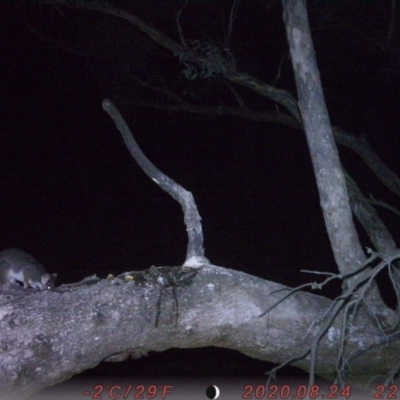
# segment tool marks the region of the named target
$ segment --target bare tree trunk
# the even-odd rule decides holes
[[[366,260],[366,257],[359,242],[358,237],[352,218],[352,213],[347,192],[345,178],[341,165],[331,126],[329,117],[325,102],[307,17],[306,0],[283,0],[284,19],[297,88],[300,109],[320,197],[320,201],[327,230],[336,262],[342,276],[351,273],[362,267]],[[354,279],[359,279],[357,275],[347,281],[346,286]]]

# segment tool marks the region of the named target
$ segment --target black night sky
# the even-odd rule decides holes
[[[52,272],[58,272],[57,284],[76,282],[94,273],[101,277],[156,266],[183,264],[186,250],[186,234],[180,206],[149,179],[132,159],[112,121],[102,110],[101,101],[107,97],[114,101],[126,119],[143,151],[161,170],[194,194],[203,221],[206,255],[212,263],[292,286],[315,279],[299,270],[336,271],[319,204],[317,190],[304,134],[285,127],[232,117],[215,117],[138,107],[134,101],[165,101],[162,95],[144,98],[126,85],[127,71],[142,78],[156,74],[161,65],[170,74],[172,83],[183,68],[172,55],[154,45],[138,44],[133,56],[144,61],[131,62],[133,57],[109,50],[120,34],[134,29],[127,23],[87,11],[33,4],[25,7],[9,1],[0,3],[0,96],[2,100],[0,111],[0,248],[19,247],[31,253]],[[311,1],[309,5],[311,27],[327,103],[333,124],[357,135],[365,135],[376,151],[395,172],[399,170],[400,21],[395,27],[390,50],[383,47],[390,12],[389,3],[340,1],[336,2]],[[232,38],[232,48],[239,68],[267,83],[296,94],[287,47],[280,3],[276,1],[240,2]],[[232,351],[209,348],[170,351],[123,363],[124,373],[160,376],[168,373],[182,376],[182,364],[189,376],[263,375],[268,369],[267,364]],[[182,14],[182,25],[195,37],[211,37],[217,44],[219,35],[213,23],[229,15],[230,2],[203,2],[204,13],[195,19],[189,2],[186,19]],[[181,2],[153,2],[150,10],[145,8],[151,2],[141,1],[129,10],[178,41],[174,19]],[[398,200],[388,195],[358,158],[347,149],[339,149],[345,166],[364,191],[398,207]],[[201,96],[192,101],[205,106],[236,105],[232,93],[222,86],[209,94],[199,79],[189,88]],[[275,109],[271,102],[239,88],[246,105],[258,111]],[[121,363],[107,363],[85,374],[95,376],[121,374]],[[395,238],[399,239],[398,222],[387,212],[382,212]],[[100,31],[104,19],[105,28],[98,40],[82,40],[85,22],[88,37]],[[339,286],[331,285],[324,294],[331,297],[338,294]],[[181,77],[175,91],[182,96],[186,84]],[[370,245],[360,229],[364,247]],[[120,30],[111,31],[110,26],[120,26]]]

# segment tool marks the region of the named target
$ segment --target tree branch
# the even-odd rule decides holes
[[[170,287],[161,285],[156,274],[150,273],[153,278],[138,280],[148,271],[130,272],[136,279],[126,280],[125,275],[112,279],[91,279],[75,285],[64,285],[50,291],[34,292],[2,305],[0,332],[2,348],[0,383],[3,400],[14,400],[28,396],[47,386],[61,382],[82,371],[96,366],[99,362],[122,353],[137,358],[151,350],[162,351],[171,348],[191,348],[207,346],[215,346],[237,350],[251,357],[276,363],[283,363],[309,348],[319,328],[319,317],[325,314],[332,304],[331,300],[309,293],[296,293],[287,298],[263,317],[259,318],[261,311],[274,307],[290,288],[240,272],[206,264],[188,285],[175,287],[180,317],[176,321],[174,296]],[[334,335],[322,337],[315,374],[328,378],[334,377],[337,346],[340,338]],[[359,314],[358,325],[353,327],[348,351],[355,352],[360,342],[371,343],[371,338],[379,338],[380,332],[367,315]],[[370,376],[378,371],[377,362],[383,360],[385,353],[400,352],[400,343],[392,343],[377,358],[370,360]],[[309,369],[309,360],[300,358],[294,365],[305,370]],[[340,318],[330,327],[334,331],[340,331]],[[162,302],[158,311],[160,291],[164,293]],[[156,319],[159,312],[159,323],[156,327]],[[287,334],[289,326],[291,335]],[[30,310],[23,313],[19,310]]]
[[[187,229],[188,237],[188,243],[185,263],[184,266],[201,266],[209,263],[208,259],[204,257],[203,240],[203,236],[200,216],[192,194],[163,173],[144,155],[134,138],[130,130],[122,116],[110,100],[107,99],[103,101],[103,109],[113,120],[121,134],[125,144],[132,156],[143,170],[152,180],[181,204],[184,214],[184,221]]]
[[[279,296],[270,294],[283,286],[241,273],[207,265],[198,274],[190,286],[176,288],[179,305],[179,318],[177,328],[173,314],[174,302],[170,290],[164,298],[161,306],[160,325],[155,327],[158,297],[162,288],[157,280],[133,281],[118,278],[110,280],[94,281],[90,284],[73,287],[67,286],[44,292],[34,292],[13,303],[1,306],[2,322],[0,329],[2,348],[0,383],[2,390],[2,399],[16,399],[34,393],[42,388],[65,380],[75,373],[94,367],[101,361],[121,352],[144,353],[149,350],[161,351],[171,348],[187,348],[213,345],[241,350],[254,357],[268,341],[265,332],[265,323],[272,322],[268,335],[285,337],[285,344],[297,345],[293,338],[286,337],[273,328],[275,318],[282,318],[284,314],[277,310],[264,319],[257,319],[262,307],[278,300]],[[313,318],[318,309],[327,304],[329,300],[318,298],[314,305],[309,307],[309,318]],[[295,322],[296,314],[285,315],[287,326],[302,325]],[[273,345],[272,359],[280,359],[279,350],[283,345],[283,340],[281,345]],[[294,298],[287,300],[294,310],[301,307]],[[31,311],[22,314],[21,309]],[[282,322],[278,326],[284,327],[286,323]]]
[[[367,260],[359,242],[357,233],[353,223],[351,210],[344,177],[329,118],[325,103],[308,22],[306,8],[304,0],[283,0],[284,17],[299,99],[299,105],[303,121],[309,149],[317,182],[322,210],[335,259],[339,269],[343,275],[356,270]]]

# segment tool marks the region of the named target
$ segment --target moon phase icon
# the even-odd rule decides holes
[[[206,394],[209,399],[215,400],[219,398],[220,394],[220,389],[215,385],[211,385],[213,386],[209,386],[206,390]]]

